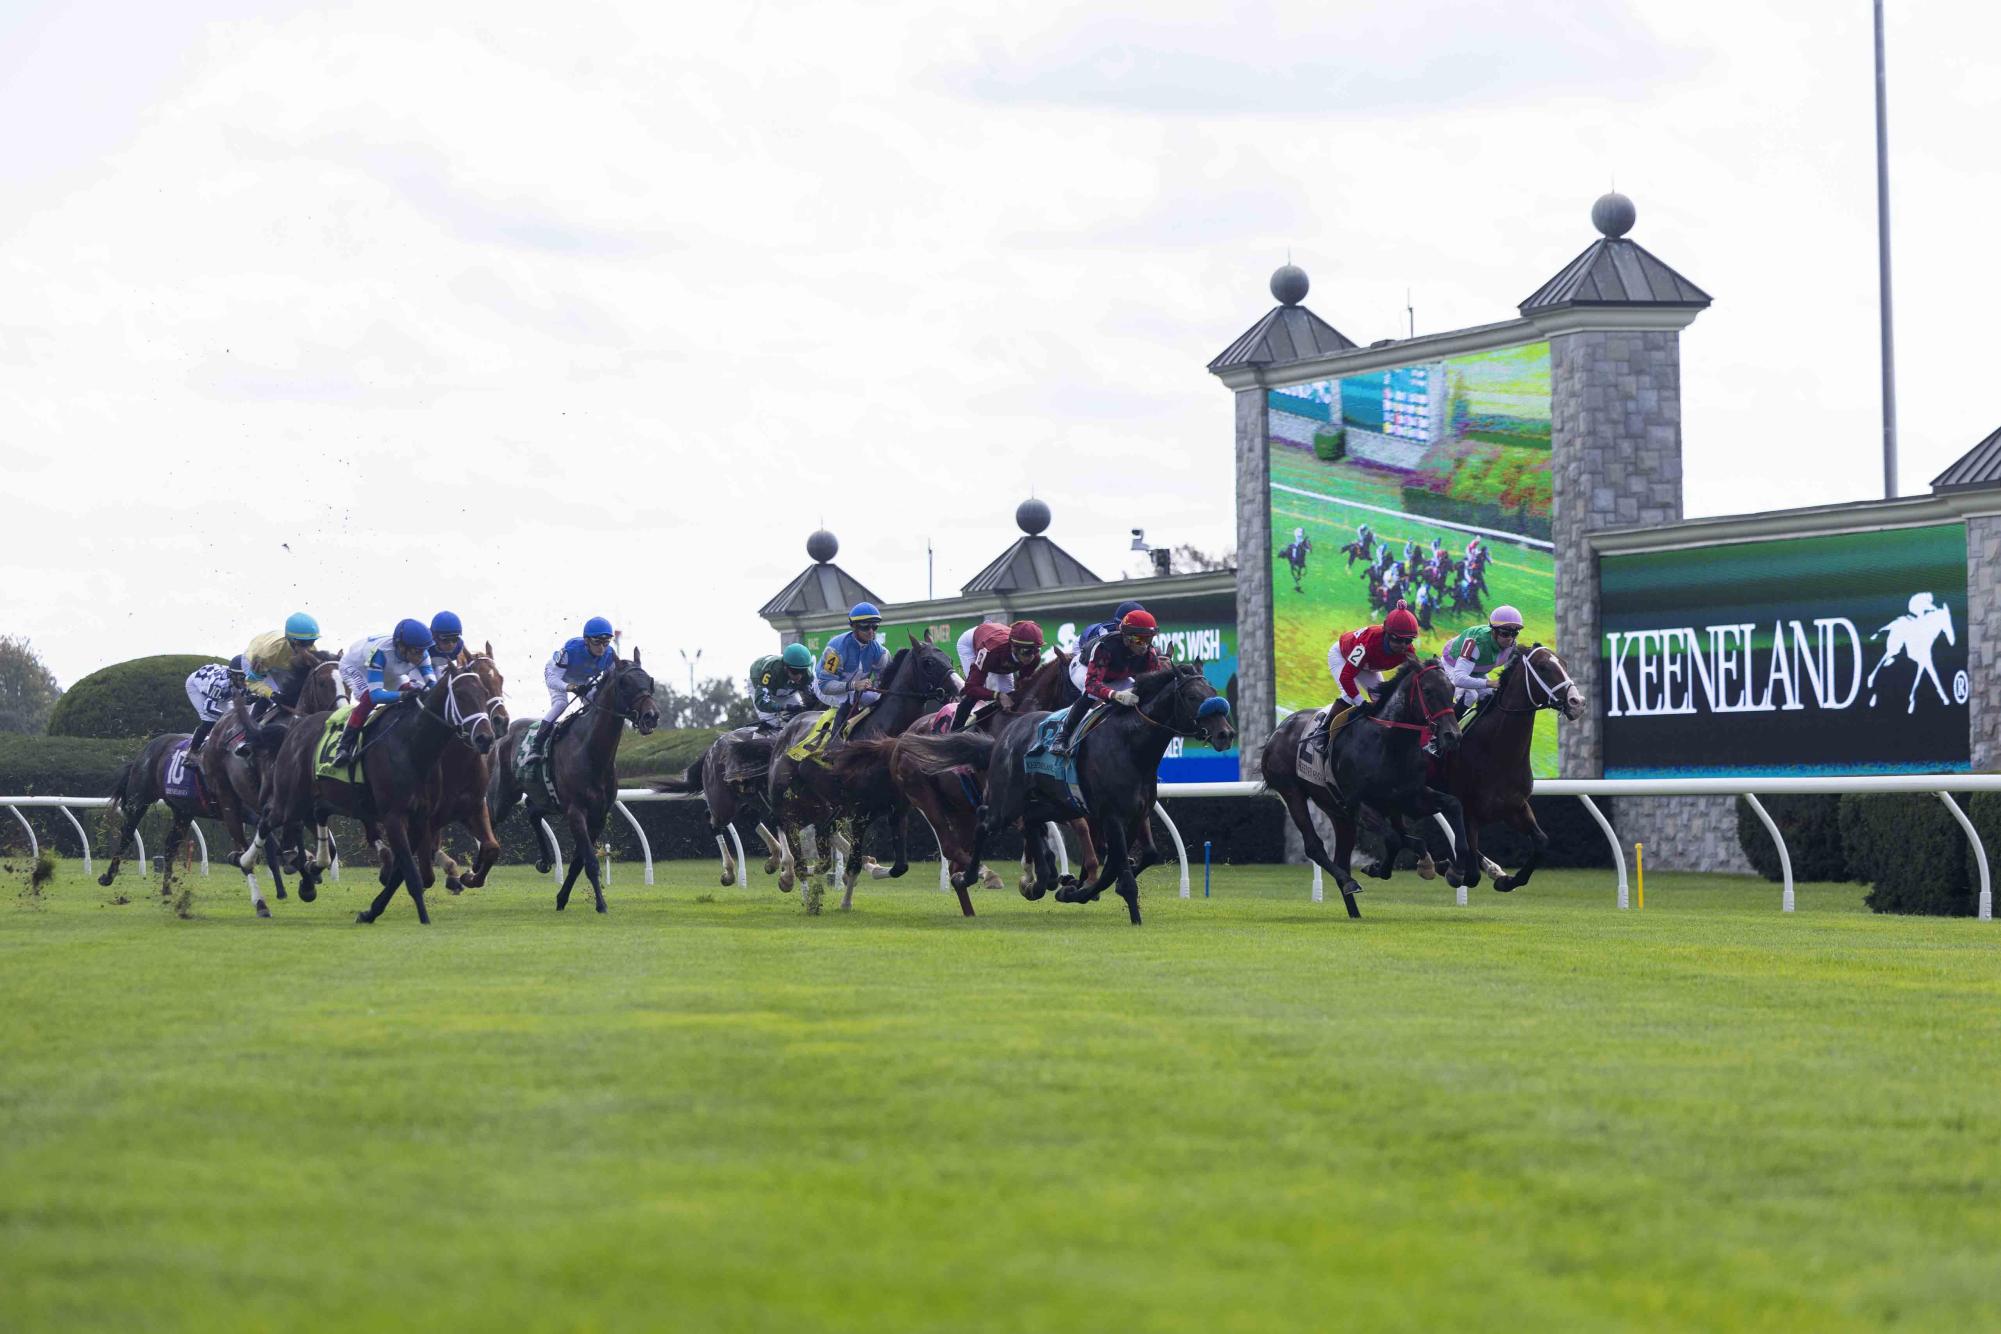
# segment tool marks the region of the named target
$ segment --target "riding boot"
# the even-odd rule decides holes
[[[1052,753],[1067,756],[1075,733],[1083,717],[1089,710],[1093,702],[1092,697],[1081,694],[1070,708],[1058,738],[1051,748]]]
[[[202,720],[191,736],[187,752],[187,761],[191,764],[196,762],[202,746],[215,725],[213,720]]]
[[[954,713],[949,731],[955,733],[963,731],[976,702],[970,697],[962,696],[958,702]]]
[[[334,764],[344,766],[349,765],[354,761],[355,752],[362,730],[355,726],[348,726],[343,728],[334,757]]]

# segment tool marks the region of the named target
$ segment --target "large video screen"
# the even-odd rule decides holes
[[[1541,342],[1268,391],[1276,699],[1281,714],[1324,706],[1334,697],[1327,652],[1341,633],[1379,621],[1401,600],[1417,615],[1423,631],[1419,649],[1429,655],[1503,603],[1517,607],[1526,621],[1522,642],[1554,644],[1554,562],[1551,538],[1551,381],[1548,343]],[[1556,718],[1547,712],[1539,718],[1532,759],[1539,777],[1557,774]]]
[[[1955,772],[1970,768],[1965,528],[1956,524],[1739,543],[1600,559],[1603,752],[1606,777]]]

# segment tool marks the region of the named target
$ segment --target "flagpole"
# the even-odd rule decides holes
[[[1883,473],[1884,498],[1894,498],[1898,495],[1896,418],[1887,147],[1887,116],[1883,0],[1874,0],[1876,151],[1879,252],[1881,381]]]

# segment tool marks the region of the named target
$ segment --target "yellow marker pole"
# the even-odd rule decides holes
[[[1635,843],[1636,865],[1636,910],[1644,910],[1644,870],[1643,843]]]

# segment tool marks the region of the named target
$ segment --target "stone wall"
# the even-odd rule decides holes
[[[1561,765],[1565,777],[1588,778],[1601,776],[1598,571],[1586,534],[1599,529],[1643,523],[1669,523],[1682,519],[1681,417],[1678,331],[1625,332],[1593,330],[1552,336],[1552,514],[1556,564],[1557,649],[1593,708],[1584,719],[1561,728]]]
[[[1235,433],[1237,496],[1237,607],[1238,677],[1237,720],[1240,750],[1240,777],[1259,779],[1262,749],[1275,724],[1275,682],[1272,659],[1272,547],[1271,543],[1266,390],[1255,386],[1235,392]]]
[[[1738,839],[1734,796],[1709,797],[1641,798],[1621,797],[1614,802],[1613,825],[1629,852],[1634,843],[1644,844],[1645,865],[1659,870],[1755,873]]]
[[[2001,632],[2001,515],[1970,515],[1966,520],[1968,560],[1967,579],[1968,623],[1966,629],[1969,651],[1971,758],[1975,771],[2001,771],[2001,663],[1992,657]]]

